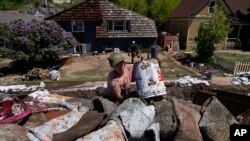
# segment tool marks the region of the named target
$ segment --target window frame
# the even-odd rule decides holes
[[[208,7],[208,14],[214,13],[213,12],[213,7],[217,4],[217,0],[209,0]],[[213,5],[211,4],[214,3]],[[212,6],[211,7],[211,5],[212,5]]]
[[[74,32],[84,32],[84,21],[82,20],[72,20],[71,23],[71,31]]]
[[[175,23],[171,22],[172,23],[169,23],[170,30],[174,30]]]
[[[108,32],[130,32],[130,20],[108,20],[107,23],[107,28]]]
[[[87,48],[86,44],[78,44],[75,48],[74,46],[74,51],[72,51],[76,54],[80,54],[87,53],[87,49],[85,48]]]

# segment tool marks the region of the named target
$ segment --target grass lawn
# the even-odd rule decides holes
[[[237,61],[250,62],[250,55],[242,54],[235,53],[221,52],[215,52],[215,55],[228,60],[232,61],[237,62]]]

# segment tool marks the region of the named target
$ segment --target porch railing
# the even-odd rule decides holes
[[[239,49],[241,47],[241,43],[240,39],[234,38],[228,38],[227,41],[227,47],[225,48],[230,49]]]

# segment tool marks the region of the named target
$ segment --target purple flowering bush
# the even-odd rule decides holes
[[[1,54],[12,59],[13,59],[14,63],[24,65],[28,67],[32,67],[36,66],[45,67],[53,65],[59,60],[60,55],[64,54],[66,48],[77,46],[77,42],[71,33],[65,32],[57,23],[50,21],[43,21],[33,20],[29,22],[26,22],[22,20],[17,20],[12,22],[11,22],[7,28],[7,33],[4,37],[0,36],[0,46],[0,50]]]

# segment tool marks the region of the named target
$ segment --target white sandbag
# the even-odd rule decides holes
[[[50,92],[46,89],[42,90],[38,90],[29,94],[28,96],[29,96],[35,99],[40,100],[50,94]]]
[[[152,130],[153,131],[155,136],[155,140],[153,141],[160,141],[160,124],[158,123],[154,123],[146,130]]]
[[[120,114],[121,120],[122,118],[122,123],[127,131],[130,133],[131,137],[135,138],[139,138],[142,137],[142,136],[146,130],[147,129],[150,127],[153,122],[155,115],[155,107],[152,105],[148,106],[146,106],[136,110],[135,112],[131,113],[127,110],[125,110]]]
[[[135,112],[133,111],[137,111],[136,110],[146,106],[139,98],[128,98],[130,99],[126,99],[120,106],[116,108],[111,117],[111,119],[115,118],[120,115],[120,113],[126,110],[130,113],[131,113],[131,114]]]
[[[37,127],[33,128],[30,129],[28,133],[27,131],[27,135],[30,141],[48,141],[52,140],[53,134],[54,134],[66,131],[67,130],[77,123],[83,115],[84,114],[88,111],[89,111],[89,108],[85,107],[80,107],[80,109],[78,110],[74,110],[64,115],[51,120]]]

